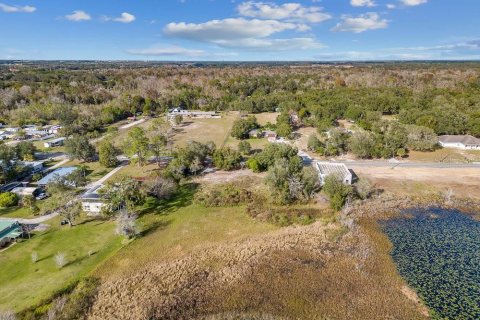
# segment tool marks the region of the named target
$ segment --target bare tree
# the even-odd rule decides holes
[[[54,260],[57,267],[59,269],[63,268],[68,262],[68,260],[65,254],[61,252],[59,252],[54,256]]]
[[[36,263],[38,260],[38,253],[34,251],[34,252],[31,253],[31,259],[32,263]]]
[[[134,237],[137,233],[136,220],[136,215],[129,213],[128,210],[124,209],[119,212],[117,219],[117,226],[116,230],[117,234],[121,235],[129,239]]]

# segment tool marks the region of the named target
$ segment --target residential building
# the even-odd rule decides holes
[[[193,118],[218,118],[222,117],[215,111],[191,111],[178,108],[173,108],[175,109],[169,110],[167,117],[169,119],[173,119],[175,116],[180,115],[184,117]]]
[[[58,146],[62,146],[64,144],[65,138],[66,137],[59,137],[61,138],[57,138],[50,141],[45,142],[44,145],[45,148],[49,148]]]
[[[40,188],[36,187],[17,187],[10,191],[20,197],[28,196],[32,196],[35,197],[39,195],[42,192]]]
[[[31,173],[36,173],[44,170],[43,162],[41,161],[24,161],[22,162],[21,162],[23,166],[32,168],[31,169]]]
[[[104,205],[103,199],[102,201],[101,196],[98,192],[103,186],[104,185],[97,185],[92,188],[88,190],[80,197],[82,205],[82,209],[88,214],[86,215],[99,215]]]
[[[353,182],[353,175],[351,171],[347,167],[344,163],[322,162],[315,162],[314,167],[319,173],[319,177],[321,185],[325,184],[325,180],[328,176],[333,175],[337,176],[338,178],[342,180],[344,184],[351,185]]]
[[[22,227],[19,223],[19,222],[12,220],[0,220],[0,247],[4,247],[10,243],[23,235],[23,231]]]
[[[55,170],[47,175],[37,182],[37,185],[41,187],[45,187],[50,183],[56,180],[57,179],[68,176],[70,174],[76,170],[78,169],[75,167],[62,167]]]
[[[442,147],[447,148],[456,148],[466,150],[480,150],[480,139],[474,137],[470,135],[443,135],[439,137],[439,143]]]
[[[258,129],[253,129],[248,132],[249,137],[252,138],[260,138],[264,135],[263,134],[262,130]]]

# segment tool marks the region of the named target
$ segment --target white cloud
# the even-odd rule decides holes
[[[404,5],[409,6],[415,6],[420,5],[426,3],[427,3],[428,0],[400,0]]]
[[[299,3],[287,3],[280,5],[273,3],[270,3],[249,1],[238,5],[237,10],[241,16],[256,18],[278,20],[301,21],[307,23],[319,23],[331,18],[331,15],[322,11],[322,8],[314,6],[310,7],[306,7]]]
[[[257,38],[265,38],[275,33],[290,30],[304,31],[308,28],[304,25],[287,22],[282,22],[274,20],[259,20],[257,19],[249,20],[242,18],[230,18],[221,20],[213,20],[200,24],[182,22],[178,23],[170,23],[165,26],[164,33],[168,35],[192,40],[215,43],[219,41],[240,39]]]
[[[396,7],[396,5],[394,4],[388,4],[385,6],[389,9],[395,9]]]
[[[365,14],[360,15],[357,17],[353,17],[349,15],[342,15],[342,21],[335,26],[331,31],[340,32],[349,32],[360,33],[369,30],[383,29],[388,27],[388,20],[380,18],[379,14],[370,12]]]
[[[67,15],[64,17],[68,20],[77,22],[82,21],[86,21],[91,20],[91,16],[87,13],[84,11],[80,10],[76,10],[71,14]]]
[[[32,6],[23,6],[9,5],[2,3],[0,3],[0,10],[6,13],[32,13],[36,11],[36,8]]]
[[[307,38],[297,38],[275,39],[266,39],[252,38],[232,40],[227,40],[217,41],[216,45],[226,48],[230,48],[250,50],[259,51],[283,51],[298,50],[315,49],[324,48],[325,46],[317,41],[313,38],[305,37]]]
[[[350,3],[352,6],[357,7],[372,7],[376,6],[376,3],[372,0],[351,0]]]
[[[130,23],[134,21],[135,21],[136,17],[129,13],[125,12],[121,14],[120,17],[116,18],[113,19],[113,21],[124,23]]]
[[[147,56],[175,56],[198,57],[206,55],[205,51],[201,50],[187,49],[182,47],[176,46],[163,47],[161,46],[156,46],[151,48],[141,49],[135,49],[127,50],[128,54]]]

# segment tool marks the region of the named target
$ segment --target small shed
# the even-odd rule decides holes
[[[342,180],[344,184],[351,185],[353,182],[353,175],[351,171],[347,167],[344,163],[324,162],[315,162],[314,165],[315,169],[319,172],[319,177],[321,185],[325,184],[325,180],[329,175],[334,175],[338,177]]]

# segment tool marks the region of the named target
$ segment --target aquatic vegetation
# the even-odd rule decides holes
[[[434,318],[449,319],[480,319],[480,223],[457,211],[434,208],[423,210],[412,210],[405,212],[406,216],[383,223],[384,230],[394,245],[392,256],[402,277],[404,277],[411,287],[416,289],[419,295],[431,310]]]

